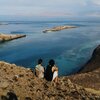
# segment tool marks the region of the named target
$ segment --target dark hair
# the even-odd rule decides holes
[[[18,99],[15,93],[11,92],[8,92],[7,95],[8,99],[6,100],[18,100]]]
[[[54,66],[55,64],[55,62],[52,58],[49,62],[49,65]]]
[[[45,76],[46,80],[51,81],[52,81],[53,75],[52,68],[55,64],[55,62],[52,58],[50,61],[49,59],[49,63],[47,67],[45,72]]]
[[[38,60],[38,64],[40,64],[44,61],[41,59],[40,59]]]

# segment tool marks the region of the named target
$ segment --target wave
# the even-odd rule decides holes
[[[87,43],[76,48],[73,48],[69,50],[67,50],[58,58],[60,59],[64,58],[65,59],[68,61],[68,60],[71,61],[75,61],[73,62],[78,61],[83,61],[84,60],[85,61],[90,58],[91,55],[94,49],[95,48],[100,44],[100,40],[98,40],[93,42]]]
[[[95,48],[96,46],[100,44],[100,40],[96,40],[98,41],[92,41],[94,42],[87,43],[83,45],[82,46],[79,50],[79,52],[82,52],[83,50]]]

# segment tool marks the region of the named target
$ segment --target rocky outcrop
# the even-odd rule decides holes
[[[95,90],[93,91],[97,91],[100,95],[100,68],[98,69],[97,69],[93,71],[85,73],[81,73],[73,75],[66,77],[68,78],[74,83],[82,86],[86,88],[93,89]]]
[[[76,28],[76,26],[59,26],[49,29],[44,30],[43,33],[52,32],[60,31],[66,29]]]
[[[89,60],[79,72],[78,74],[73,75],[66,77],[68,78],[74,83],[82,86],[86,88],[89,88],[89,90],[93,89],[95,89],[91,91],[98,92],[100,95],[100,44],[93,52],[91,59]]]
[[[83,87],[72,82],[69,78],[65,77],[61,77],[59,80],[59,84],[56,84],[52,82],[49,82],[44,79],[39,79],[36,77],[34,75],[33,71],[31,69],[18,66],[14,65],[16,64],[11,64],[4,62],[0,62],[0,93],[1,99],[0,100],[5,100],[3,99],[2,98],[6,98],[6,99],[6,100],[10,100],[11,99],[7,99],[8,97],[7,95],[11,95],[10,96],[14,95],[14,97],[18,96],[17,97],[18,100],[99,100],[100,98],[100,96],[96,94],[92,93],[88,91]],[[13,99],[15,100],[17,99]]]
[[[24,37],[26,37],[26,35],[16,34],[18,35],[6,34],[0,34],[0,42],[3,42],[12,40]]]
[[[79,72],[82,73],[90,72],[96,69],[100,68],[100,44],[93,52],[91,59],[87,62]]]

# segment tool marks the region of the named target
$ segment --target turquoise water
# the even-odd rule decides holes
[[[90,58],[93,51],[96,46],[100,44],[100,22],[95,22],[75,21],[43,21],[45,22],[39,21],[34,22],[30,21],[22,21],[18,22],[14,21],[10,21],[6,22],[2,22],[5,24],[1,24],[0,27],[0,32],[10,34],[8,33],[15,34],[25,34],[28,36],[27,37],[11,41],[3,43],[0,43],[0,60],[6,61],[12,63],[14,63],[18,65],[32,68],[36,65],[37,61],[37,59],[42,58],[44,61],[43,65],[46,67],[47,64],[50,59],[54,59],[56,62],[56,64],[59,68],[59,75],[66,75],[71,74],[78,71],[88,60]],[[71,29],[66,30],[58,31],[60,32],[43,33],[42,31],[48,28],[51,28],[55,26],[59,26],[60,25],[74,25],[79,27]]]

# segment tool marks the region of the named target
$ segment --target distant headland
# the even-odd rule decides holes
[[[26,35],[17,34],[13,34],[12,36],[12,34],[8,34],[0,33],[0,42],[3,42],[12,40],[24,37],[26,37]]]

